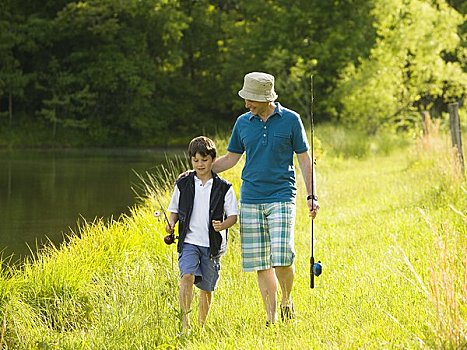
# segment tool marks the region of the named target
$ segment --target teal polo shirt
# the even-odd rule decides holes
[[[227,150],[230,152],[240,154],[246,153],[246,161],[242,173],[242,181],[240,199],[241,203],[256,204],[294,201],[296,194],[296,176],[293,161],[294,153],[302,153],[308,151],[309,146],[305,130],[299,114],[276,103],[274,114],[270,116],[266,122],[262,121],[260,117],[249,112],[238,117],[234,126]]]

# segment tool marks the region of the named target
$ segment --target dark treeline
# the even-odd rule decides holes
[[[372,133],[383,125],[405,124],[421,111],[427,110],[436,115],[445,109],[446,103],[463,100],[467,85],[465,69],[466,49],[465,42],[466,28],[462,17],[466,9],[465,1],[424,0],[222,0],[88,0],[78,1],[56,0],[37,1],[23,0],[0,0],[0,125],[1,145],[18,143],[88,145],[159,145],[174,144],[200,133],[211,133],[230,129],[236,117],[243,109],[243,101],[237,96],[244,74],[250,71],[268,71],[276,76],[279,99],[305,116],[310,110],[310,75],[314,76],[314,113],[317,121],[334,120],[354,124]]]

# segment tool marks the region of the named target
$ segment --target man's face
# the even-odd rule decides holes
[[[269,104],[269,102],[262,102],[249,100],[245,100],[245,107],[250,110],[250,112],[254,115],[258,115],[262,114],[267,111],[268,106]]]
[[[195,170],[198,177],[205,175],[210,174],[214,160],[211,155],[203,156],[201,154],[197,153],[191,159],[193,169]]]

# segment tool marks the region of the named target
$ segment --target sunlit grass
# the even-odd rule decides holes
[[[0,276],[0,348],[15,349],[324,349],[466,348],[467,292],[467,234],[466,230],[467,200],[465,181],[453,165],[447,141],[434,142],[367,154],[360,159],[333,154],[325,143],[318,144],[318,193],[322,208],[314,226],[315,242],[315,258],[323,262],[323,274],[315,279],[315,289],[309,289],[310,223],[306,215],[304,183],[299,179],[296,237],[296,277],[293,296],[298,315],[296,323],[264,327],[265,318],[255,274],[242,272],[238,224],[230,232],[229,250],[222,260],[221,277],[205,329],[194,326],[192,334],[179,336],[178,287],[178,268],[175,247],[163,244],[164,221],[153,217],[153,211],[167,205],[179,167],[159,171],[164,176],[157,178],[145,173],[138,191],[141,202],[130,214],[108,223],[98,221],[85,225],[62,246],[48,248],[19,269],[4,271]],[[241,165],[222,174],[239,190]],[[192,305],[193,321],[197,318],[197,297]],[[226,145],[225,140],[217,142],[221,155]]]

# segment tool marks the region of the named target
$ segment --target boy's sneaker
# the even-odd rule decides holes
[[[281,305],[281,317],[282,321],[286,321],[293,320],[297,317],[296,316],[293,303],[288,304],[290,305]]]

